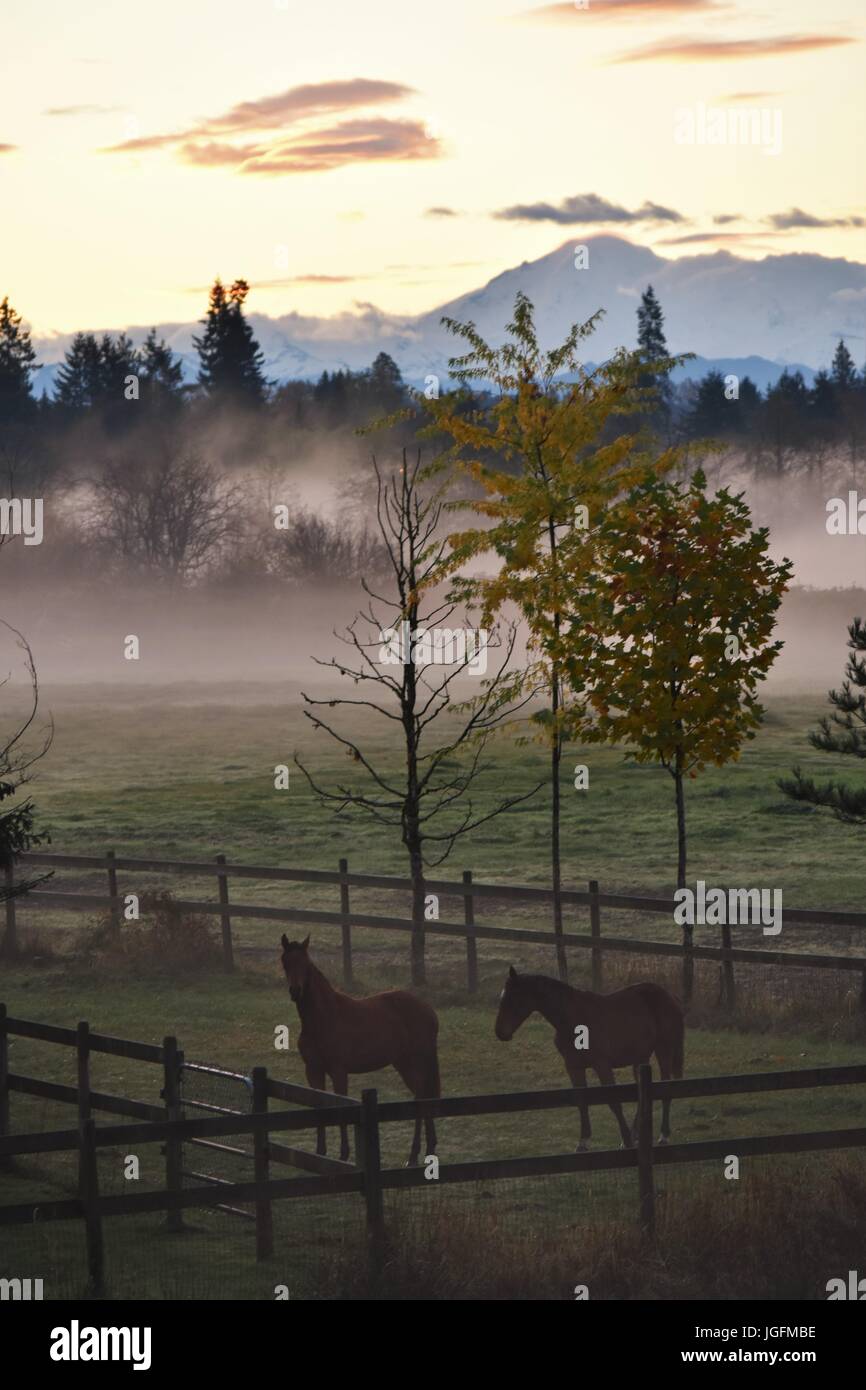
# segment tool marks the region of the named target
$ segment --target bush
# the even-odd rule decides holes
[[[179,971],[191,971],[216,964],[222,952],[208,919],[201,915],[187,912],[177,904],[171,891],[163,889],[142,893],[139,899],[140,919],[136,922],[123,921],[118,929],[109,914],[105,914],[93,926],[80,953],[92,964],[105,964],[113,967],[125,964],[141,969],[170,970],[174,975]]]

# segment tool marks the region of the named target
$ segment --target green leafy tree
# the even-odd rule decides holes
[[[241,279],[235,281],[228,290],[217,278],[210,292],[207,316],[202,322],[205,330],[201,337],[193,339],[200,361],[199,381],[209,395],[238,404],[258,405],[264,402],[268,386],[263,374],[264,358],[244,313],[244,306],[249,290],[247,282]]]
[[[31,689],[30,707],[22,716],[18,716],[0,734],[0,808],[11,802],[31,779],[34,764],[47,753],[53,738],[53,725],[50,720],[33,745],[28,741],[35,728],[39,706],[39,686],[31,649],[22,634],[1,619],[0,626],[12,635],[24,658],[24,664]],[[37,827],[35,810],[31,798],[27,798],[0,810],[0,871],[10,871],[18,855],[45,842],[50,837]],[[11,887],[4,876],[0,881],[0,901],[27,893],[51,877],[51,873],[19,880]],[[14,958],[17,953],[14,918],[9,918],[0,945],[0,957]],[[7,684],[8,678],[0,683],[0,689]]]
[[[534,716],[537,733],[549,747],[551,802],[551,862],[555,933],[562,936],[560,817],[560,767],[572,713],[564,670],[581,641],[581,615],[574,612],[572,592],[576,578],[592,564],[594,533],[608,504],[652,467],[663,473],[681,457],[672,448],[654,458],[634,431],[622,427],[623,419],[634,419],[648,398],[636,382],[642,366],[637,354],[620,351],[602,367],[588,372],[579,361],[579,350],[601,315],[573,328],[560,346],[547,352],[538,343],[530,300],[518,293],[505,345],[490,347],[471,323],[443,320],[451,332],[467,341],[469,352],[450,361],[451,374],[460,382],[491,382],[497,391],[492,404],[465,412],[456,394],[420,401],[431,420],[424,433],[450,442],[437,461],[469,476],[482,495],[454,505],[471,510],[480,522],[450,536],[456,595],[481,608],[486,623],[507,605],[516,605],[529,627],[528,660],[515,685],[542,694],[545,707]],[[468,561],[493,553],[499,568],[493,576],[467,577],[459,574]],[[564,945],[557,941],[559,975],[567,974]]]
[[[827,694],[834,711],[830,717],[824,716],[819,722],[818,730],[809,734],[809,743],[819,751],[866,760],[866,661],[861,653],[866,653],[866,624],[857,616],[848,628],[850,653],[845,672],[846,679],[840,691],[833,689]],[[783,792],[794,800],[830,810],[835,818],[847,824],[866,825],[866,788],[852,788],[834,781],[820,785],[802,774],[800,767],[795,766],[790,779],[780,779],[778,785]]]
[[[0,303],[0,424],[16,423],[29,417],[35,412],[35,402],[32,394],[31,375],[37,368],[36,354],[31,342],[30,331],[24,327],[22,316],[12,308],[7,295]]]
[[[595,608],[587,633],[593,640],[569,675],[586,702],[585,740],[621,744],[637,763],[659,762],[674,782],[677,824],[677,885],[684,888],[687,862],[685,783],[710,764],[720,766],[738,758],[744,741],[753,738],[764,714],[756,693],[783,644],[771,641],[777,612],[791,574],[791,563],[771,561],[767,528],[754,529],[743,497],[724,490],[708,497],[704,475],[698,470],[687,487],[656,477],[648,477],[605,515],[600,527],[597,570],[589,582]],[[685,946],[691,945],[691,928],[686,926]]]

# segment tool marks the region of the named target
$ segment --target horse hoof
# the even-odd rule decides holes
[[[419,1159],[410,1157],[406,1162],[404,1166],[407,1168],[411,1168],[419,1166]]]
[[[669,1140],[667,1136],[661,1135],[657,1141],[657,1146],[663,1146],[668,1144]]]
[[[590,1147],[588,1143],[584,1142],[580,1142],[577,1147],[575,1151],[578,1153],[589,1152]]]

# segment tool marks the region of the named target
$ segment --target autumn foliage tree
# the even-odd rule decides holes
[[[756,693],[783,644],[771,641],[777,612],[791,574],[790,562],[775,563],[768,555],[768,529],[752,529],[750,512],[741,495],[722,490],[708,497],[705,476],[698,470],[688,487],[650,475],[605,515],[599,530],[596,573],[583,581],[594,609],[583,650],[568,675],[585,703],[587,719],[582,733],[587,742],[619,743],[637,763],[659,762],[674,782],[677,820],[677,887],[685,887],[687,857],[685,783],[709,765],[721,766],[738,758],[744,742],[753,738],[764,714]],[[686,926],[686,947],[691,944],[691,927]]]
[[[638,354],[620,351],[603,366],[590,371],[580,361],[581,346],[596,327],[600,314],[572,328],[562,345],[545,352],[537,339],[530,300],[518,293],[505,345],[490,347],[471,324],[443,319],[449,330],[468,344],[467,354],[450,360],[450,374],[460,382],[494,383],[496,394],[492,407],[466,411],[458,394],[422,400],[431,422],[426,433],[450,441],[436,463],[451,466],[476,484],[476,498],[454,504],[474,512],[475,524],[450,535],[456,595],[479,607],[486,623],[508,605],[516,605],[529,628],[528,661],[514,688],[543,692],[545,707],[535,715],[536,732],[550,749],[551,855],[555,934],[562,936],[560,825],[560,764],[573,713],[564,672],[582,638],[582,616],[574,607],[575,581],[592,566],[595,533],[608,505],[651,469],[662,474],[680,459],[676,449],[653,453],[650,442],[636,430],[635,419],[648,394],[637,385],[643,363]],[[493,555],[498,565],[492,576],[465,575],[466,564]],[[564,945],[557,941],[559,976],[567,976]]]

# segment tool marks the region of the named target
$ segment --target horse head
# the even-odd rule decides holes
[[[282,950],[281,961],[287,978],[290,996],[294,1002],[299,1003],[305,995],[311,968],[311,963],[308,955],[309,935],[301,942],[290,942],[284,933],[281,938]]]
[[[535,1001],[527,987],[525,977],[519,976],[511,965],[500,998],[500,1002],[495,1024],[495,1035],[501,1041],[509,1041],[536,1006]]]

